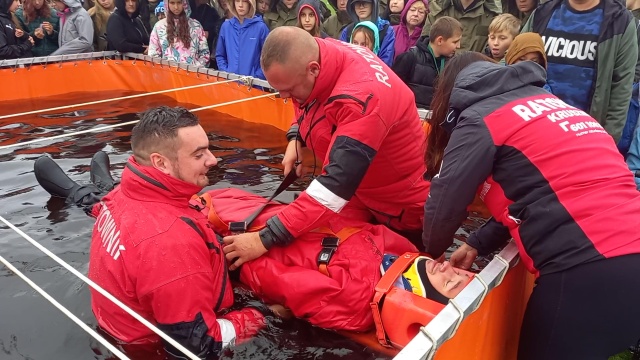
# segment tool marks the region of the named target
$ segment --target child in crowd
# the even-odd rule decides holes
[[[382,19],[389,21],[392,26],[401,24],[401,14],[404,10],[405,4],[404,0],[391,0],[388,6],[383,13]]]
[[[269,32],[269,29],[260,16],[256,16],[256,9],[255,0],[235,0],[228,9],[235,15],[232,19],[225,21],[221,28],[216,50],[216,56],[217,65],[219,70],[241,75],[245,75],[265,79],[265,77],[260,66],[260,54],[265,40]]]
[[[270,7],[271,7],[271,1],[269,0],[258,0],[257,3],[257,7],[256,11],[257,15],[263,16],[264,14],[268,12]]]
[[[489,28],[488,45],[485,54],[497,62],[504,62],[505,53],[514,39],[520,32],[521,22],[514,15],[508,14],[501,14],[495,17],[490,24]]]
[[[34,39],[27,33],[22,30],[17,28],[12,19],[12,13],[15,12],[19,5],[19,0],[0,0],[0,26],[3,26],[0,30],[0,60],[13,59],[32,56],[31,50],[34,45]]]
[[[116,9],[113,14],[109,17],[107,24],[108,43],[107,50],[116,50],[122,53],[129,52],[146,54],[148,50],[149,40],[149,34],[140,16],[140,12],[145,6],[141,0],[115,0],[116,5]]]
[[[401,13],[401,24],[393,26],[393,28],[395,35],[394,54],[394,60],[399,55],[405,52],[410,48],[416,45],[417,42],[421,36],[422,28],[425,22],[428,11],[428,0],[409,0]]]
[[[51,8],[46,0],[25,0],[23,4],[23,8],[19,8],[15,13],[22,28],[26,30],[30,34],[36,44],[31,50],[34,56],[36,57],[49,55],[58,48],[59,19],[55,11]]]
[[[115,9],[115,4],[114,0],[96,0],[95,5],[91,8],[88,11],[93,23],[94,29],[94,35],[93,44],[95,51],[105,51],[107,48],[107,44],[106,31],[108,19]]]
[[[506,65],[511,65],[523,61],[532,61],[537,63],[546,69],[547,67],[547,59],[543,41],[540,35],[536,33],[528,32],[517,35],[509,47],[504,58]],[[543,88],[551,93],[551,89],[546,83]]]
[[[323,30],[331,37],[335,39],[340,39],[342,29],[352,22],[347,11],[347,0],[329,0],[332,6],[336,9],[336,13],[332,15],[324,21],[323,26]]]
[[[270,31],[279,26],[295,26],[297,22],[297,11],[296,13],[297,0],[272,0],[271,8],[263,17],[264,21],[267,25]]]
[[[379,51],[379,35],[377,26],[373,23],[369,21],[364,21],[357,24],[352,32],[350,42],[353,44],[365,47],[370,49],[373,53],[377,55]]]
[[[208,65],[210,57],[210,52],[207,44],[207,40],[202,27],[199,22],[190,18],[190,10],[187,0],[168,0],[165,3],[165,12],[166,18],[158,21],[154,27],[150,37],[150,42],[148,51],[148,55],[176,62],[180,62],[203,67]]]
[[[506,65],[511,65],[523,61],[533,61],[544,67],[546,70],[547,66],[547,60],[543,41],[539,34],[530,32],[526,33],[522,33],[515,37],[508,49],[505,58]]]
[[[429,35],[408,51],[398,56],[392,68],[399,78],[403,80],[414,93],[416,104],[419,108],[430,109],[437,77],[442,71],[448,59],[452,58],[460,47],[463,30],[461,23],[452,17],[444,16],[435,21],[431,26]]]
[[[377,56],[390,67],[392,65],[394,57],[394,51],[395,35],[388,21],[380,18],[378,13],[379,7],[379,0],[348,0],[347,5],[347,11],[353,22],[344,29],[341,34],[340,40],[347,42],[351,37],[352,33],[357,23],[364,21],[370,21],[376,25],[378,29],[380,42],[380,49]]]
[[[93,51],[94,27],[90,16],[87,11],[83,8],[80,0],[53,0],[53,6],[59,13],[61,26],[58,39],[59,48],[50,55],[61,55],[85,53]]]
[[[317,37],[326,38],[327,36],[322,30],[322,16],[320,12],[320,0],[301,0],[298,5],[298,20],[297,27],[301,28],[311,34],[312,36]]]
[[[156,7],[154,11],[155,12],[156,20],[157,18],[156,22],[158,21],[166,18],[165,11],[164,3],[162,0]]]

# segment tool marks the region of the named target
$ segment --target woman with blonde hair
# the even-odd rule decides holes
[[[105,51],[107,48],[107,43],[106,32],[108,19],[115,9],[115,4],[114,0],[97,0],[92,8],[88,10],[88,12],[92,20],[94,28],[94,36],[93,43],[95,51]]]

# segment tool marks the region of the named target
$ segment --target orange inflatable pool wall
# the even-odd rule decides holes
[[[92,94],[86,101],[93,101],[112,98],[114,93],[121,92],[121,96],[152,92],[224,80],[183,70],[141,61],[123,60],[100,60],[82,61],[42,65],[34,65],[29,68],[8,69],[0,70],[0,80],[5,85],[0,91],[0,101],[15,101],[21,106],[0,108],[0,115],[7,115],[42,108],[38,103],[38,98],[54,96],[60,98],[60,104],[47,103],[47,107],[70,105],[61,95],[76,93]],[[266,123],[285,131],[289,128],[294,116],[292,104],[278,98],[274,96],[216,108],[215,110],[249,122]],[[162,94],[184,104],[192,104],[196,107],[207,106],[266,94],[259,90],[237,82],[166,93]],[[40,117],[32,116],[34,120]],[[52,121],[40,118],[43,121]]]
[[[43,65],[34,65],[29,68],[5,69],[0,70],[0,99],[6,106],[0,107],[0,116],[52,107],[69,105],[73,102],[91,101],[178,88],[226,80],[138,60],[105,60],[99,59]],[[435,358],[440,360],[453,359],[477,360],[492,359],[515,359],[516,355],[520,326],[527,300],[533,287],[533,278],[528,274],[521,263],[508,272],[502,284],[488,294],[480,308],[464,321],[453,338],[447,341],[437,352]],[[230,82],[216,85],[165,93],[154,101],[180,103],[190,109],[249,98],[267,94],[260,90],[238,82]],[[293,105],[274,95],[220,107],[214,110],[250,122],[271,125],[283,131],[288,129],[294,116]],[[407,296],[413,295],[405,291],[396,291],[389,303],[394,309],[385,312],[385,327],[393,326],[393,312],[397,312],[397,317],[405,320],[426,318],[430,310],[414,308],[421,305]],[[42,126],[55,123],[76,121],[80,118],[50,119],[34,114],[1,120],[0,124],[19,122]],[[365,333],[344,333],[364,344],[388,354],[395,354],[399,350],[383,347],[377,341],[375,332]],[[419,325],[409,328],[393,329],[406,340],[419,331]],[[486,209],[477,198],[469,209],[487,214]],[[138,105],[135,111],[140,111],[151,102],[139,99],[130,104]],[[205,127],[208,119],[205,111],[198,114]],[[4,139],[3,145],[14,143],[18,139]],[[119,107],[128,106],[126,102],[120,102]],[[83,108],[56,111],[59,112],[78,110]],[[48,151],[41,148],[37,151]]]

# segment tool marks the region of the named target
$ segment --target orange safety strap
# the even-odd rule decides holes
[[[387,347],[392,347],[386,335],[381,316],[381,306],[385,296],[393,287],[396,280],[410,265],[421,254],[417,253],[406,253],[396,259],[396,260],[389,268],[382,277],[376,286],[373,300],[370,304],[375,325],[377,338],[380,344]]]
[[[335,233],[330,229],[326,227],[321,227],[312,231],[312,232],[325,234],[333,236],[338,238],[338,245],[345,241],[352,235],[362,230],[361,228],[350,227],[346,227]],[[318,270],[325,275],[330,277],[328,269],[328,260],[327,263],[322,263],[318,265]]]
[[[216,211],[212,203],[211,199],[211,195],[209,193],[205,193],[199,197],[197,194],[192,197],[192,204],[195,199],[195,201],[202,204],[202,206],[209,208],[208,215],[208,219],[210,223],[214,225],[215,228],[220,229],[220,231],[224,231],[229,229],[229,224],[223,221]],[[249,232],[253,232],[258,231],[265,227],[265,225],[255,225],[246,230]]]

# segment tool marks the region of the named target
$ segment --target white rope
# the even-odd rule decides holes
[[[215,82],[200,84],[178,88],[175,88],[152,92],[145,93],[113,98],[94,101],[76,104],[62,106],[19,113],[0,116],[0,120],[3,119],[27,115],[37,114],[46,112],[62,110],[104,103],[130,99],[166,93],[177,91],[193,89],[203,87],[239,81],[236,79],[232,80],[227,80]]]
[[[476,279],[480,282],[483,287],[483,292],[480,299],[477,303],[476,307],[471,311],[474,312],[480,307],[487,295],[489,291],[489,287],[487,283],[485,281],[480,274],[475,274],[474,277]]]
[[[62,305],[36,284],[16,268],[8,261],[4,257],[0,256],[0,260],[4,265],[30,285],[34,289],[77,324],[78,325],[107,348],[120,359],[125,360],[129,360],[129,358],[105,339],[97,333]]]
[[[506,274],[510,267],[510,263],[508,261],[498,254],[496,255],[495,255],[493,259],[497,260],[505,265],[505,268],[500,272],[499,276],[500,276],[496,283],[495,287],[499,286],[505,278]]]
[[[132,310],[126,305],[105,290],[54,254],[33,239],[28,235],[8,221],[4,217],[0,216],[0,221],[2,222],[36,247],[66,269],[75,275],[94,289],[117,305],[126,312],[142,323],[155,333],[184,354],[191,360],[201,360],[201,359],[160,330],[141,316]]]
[[[135,120],[126,122],[102,126],[96,128],[90,129],[47,137],[40,138],[28,141],[11,144],[10,145],[0,146],[0,150],[2,150],[35,143],[68,137],[70,136],[79,135],[87,133],[98,132],[114,128],[138,123],[141,120]],[[246,101],[278,95],[278,93],[270,93],[249,98],[236,100],[224,103],[216,104],[190,110],[191,112],[195,112],[234,104]]]

